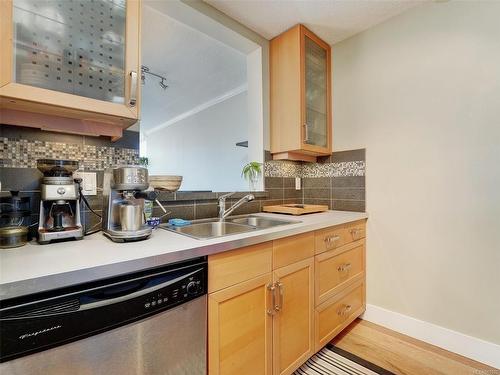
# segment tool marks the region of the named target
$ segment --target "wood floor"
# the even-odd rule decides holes
[[[396,374],[413,375],[500,375],[500,370],[485,365],[464,357],[390,330],[372,323],[358,319],[354,322],[332,341],[336,346],[360,357]]]

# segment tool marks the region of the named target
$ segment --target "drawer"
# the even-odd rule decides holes
[[[329,342],[355,319],[365,311],[365,280],[360,281],[347,288],[338,295],[332,298],[316,308],[315,313],[315,347],[318,351]]]
[[[365,237],[365,221],[359,221],[357,222],[341,225],[319,230],[315,232],[315,254],[319,254],[329,250],[335,249],[347,244]]]
[[[315,304],[318,305],[324,302],[333,296],[346,286],[364,277],[365,265],[365,240],[359,240],[343,246],[340,250],[331,250],[320,254],[315,257]]]
[[[360,221],[362,222],[358,222],[347,224],[346,227],[347,234],[346,235],[349,243],[350,242],[355,241],[366,237],[366,222],[364,221]]]
[[[315,240],[314,231],[302,234],[283,238],[273,241],[273,269],[277,269],[291,264],[314,256],[315,248]]]
[[[272,271],[272,254],[273,246],[272,241],[246,247],[239,249],[213,255],[208,257],[208,292],[211,293],[216,291],[256,277]]]

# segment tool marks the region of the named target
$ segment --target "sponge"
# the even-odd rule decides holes
[[[190,225],[192,221],[176,218],[173,219],[169,219],[168,222],[170,225],[175,226],[181,227],[182,226]]]

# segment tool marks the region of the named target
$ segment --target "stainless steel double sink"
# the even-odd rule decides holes
[[[160,228],[191,237],[197,239],[210,239],[230,235],[255,231],[274,227],[284,225],[300,223],[300,221],[285,220],[266,217],[253,215],[243,215],[226,218],[222,220],[216,218],[210,219],[194,220],[188,225],[178,227],[165,224],[160,225]]]

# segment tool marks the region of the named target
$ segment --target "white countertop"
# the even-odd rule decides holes
[[[300,223],[281,226],[206,240],[198,240],[162,229],[156,229],[148,240],[128,243],[115,243],[98,233],[86,237],[82,240],[42,245],[33,242],[19,248],[0,250],[0,300],[90,281],[163,265],[174,262],[212,254],[275,239],[367,218],[367,213],[339,211],[329,211],[321,213],[301,216],[294,216],[260,213],[256,215],[274,217],[289,220],[300,221]]]

